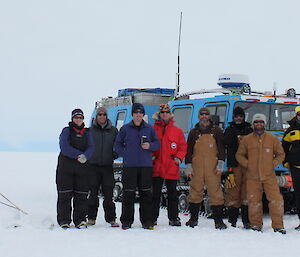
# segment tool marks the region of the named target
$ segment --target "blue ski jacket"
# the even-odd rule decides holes
[[[121,127],[120,131],[116,139],[114,146],[115,150],[119,156],[123,157],[123,167],[152,167],[152,151],[159,150],[160,144],[154,129],[151,125],[143,121],[140,127],[134,125],[133,120]],[[141,147],[142,136],[146,136],[146,141],[150,143],[150,147],[147,151]]]

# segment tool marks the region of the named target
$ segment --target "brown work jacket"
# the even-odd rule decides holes
[[[265,132],[259,136],[254,132],[244,137],[239,146],[238,150],[236,154],[236,158],[240,165],[247,169],[247,179],[264,180],[275,175],[274,168],[280,164],[285,158],[285,154],[283,149],[281,143],[275,135]]]

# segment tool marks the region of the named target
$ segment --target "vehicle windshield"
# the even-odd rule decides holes
[[[251,123],[253,117],[256,113],[260,113],[266,115],[267,119],[267,124],[266,129],[269,130],[277,130],[282,131],[289,127],[287,121],[289,121],[294,114],[295,105],[282,104],[272,103],[268,103],[246,102],[237,102],[234,107],[238,106],[244,109],[245,113],[245,120]]]

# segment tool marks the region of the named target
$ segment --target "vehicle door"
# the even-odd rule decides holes
[[[187,137],[192,125],[192,117],[193,109],[194,109],[193,105],[182,105],[178,106],[173,106],[172,111],[174,115],[174,121],[176,126],[182,129],[183,132],[186,138],[188,138]]]

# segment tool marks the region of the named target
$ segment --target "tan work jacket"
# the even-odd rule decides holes
[[[238,150],[236,154],[236,158],[240,165],[247,168],[247,179],[264,180],[275,175],[274,168],[280,164],[285,158],[285,154],[283,149],[281,143],[276,136],[266,132],[259,136],[254,132],[246,136],[245,136],[239,146]]]

